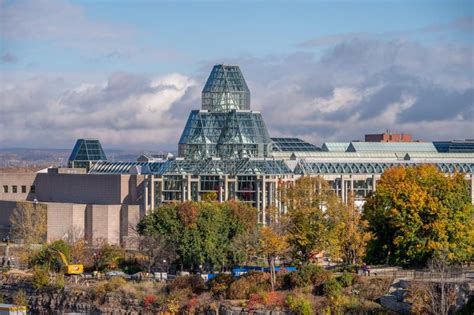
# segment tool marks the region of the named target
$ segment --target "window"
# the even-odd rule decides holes
[[[35,185],[31,185],[30,188],[30,193],[36,193],[36,190]]]
[[[26,187],[27,186],[23,185],[21,187],[21,193],[26,193]]]
[[[12,193],[17,193],[17,187],[18,186],[14,185],[12,187]]]
[[[8,193],[8,185],[4,185],[3,188],[3,193]]]

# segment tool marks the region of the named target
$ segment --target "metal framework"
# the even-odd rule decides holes
[[[294,152],[296,151],[301,152],[318,152],[322,149],[314,145],[303,140],[296,138],[279,138],[271,138],[274,144],[273,147],[273,151]]]
[[[261,159],[222,160],[218,159],[193,160],[182,159],[168,160],[161,162],[119,162],[101,161],[97,163],[89,170],[89,174],[127,174],[131,173],[133,168],[140,168],[136,171],[141,174],[164,175],[222,175],[226,174],[231,175],[276,175],[293,174],[290,168],[283,160]]]
[[[202,92],[202,109],[214,112],[227,112],[233,110],[250,110],[250,91],[241,72],[239,67],[235,66],[219,64],[214,66],[212,71],[206,83]]]
[[[133,167],[140,167],[139,173],[143,174],[164,175],[242,175],[286,175],[290,174],[299,175],[340,174],[380,174],[390,167],[401,166],[412,166],[424,164],[420,162],[408,162],[404,161],[396,162],[312,162],[304,159],[300,159],[292,170],[291,163],[297,161],[265,159],[250,159],[232,160],[206,159],[201,161],[195,160],[178,159],[174,160],[168,160],[161,162],[121,162],[99,161],[89,171],[90,174],[126,174],[130,173]],[[463,172],[469,174],[474,174],[474,163],[452,162],[439,162],[432,164],[436,165],[441,172],[446,173]]]
[[[267,157],[271,151],[272,142],[269,135],[261,114],[250,110],[250,93],[244,78],[238,66],[215,65],[202,92],[202,110],[195,110],[191,112],[179,142],[179,156],[191,160],[219,157],[225,159],[238,159],[252,157]]]
[[[106,156],[99,141],[94,139],[78,139],[74,147],[68,160],[69,167],[90,167],[91,164],[97,161],[103,160],[107,160]]]

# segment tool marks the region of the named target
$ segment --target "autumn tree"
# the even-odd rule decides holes
[[[465,261],[473,257],[474,247],[474,226],[473,215],[474,211],[464,174],[458,173],[448,176],[438,171],[434,166],[427,165],[412,167],[397,167],[386,170],[377,184],[377,190],[366,199],[363,218],[369,222],[368,228],[374,237],[369,241],[367,259],[374,263],[388,263],[396,265],[425,265],[427,261],[440,251],[446,251],[448,260],[452,262]]]
[[[288,242],[291,247],[291,251],[293,258],[302,263],[308,263],[314,255],[328,248],[330,233],[330,229],[329,222],[325,213],[329,204],[332,203],[335,197],[329,189],[328,184],[321,177],[301,177],[292,185],[286,188],[283,199],[287,208],[287,213],[284,219],[286,222],[286,228],[288,232]]]
[[[260,242],[259,251],[262,255],[266,257],[270,270],[270,275],[272,291],[274,290],[275,286],[276,278],[275,265],[276,259],[282,256],[287,252],[288,248],[287,235],[284,234],[284,230],[279,228],[275,225],[270,225],[261,227],[260,232]]]
[[[47,230],[47,210],[46,205],[38,203],[24,202],[18,202],[10,217],[11,230],[12,238],[19,240],[27,244],[37,244],[45,241]]]
[[[188,202],[163,205],[159,207],[153,212],[142,219],[138,225],[138,231],[142,236],[159,235],[164,237],[166,241],[172,243],[177,257],[176,263],[186,268],[194,269],[198,266],[202,266],[209,270],[225,267],[234,263],[230,245],[235,238],[256,226],[257,210],[244,204],[233,201],[221,203],[214,201]]]
[[[329,251],[333,258],[340,258],[346,264],[358,264],[362,263],[365,253],[367,243],[372,236],[368,230],[368,222],[362,218],[362,211],[356,207],[353,196],[350,197],[346,205],[338,198],[331,198],[328,203],[327,209],[327,213],[330,229],[329,246]]]

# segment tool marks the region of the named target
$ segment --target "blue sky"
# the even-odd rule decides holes
[[[46,0],[15,1],[2,0],[0,4],[1,50],[1,125],[0,146],[70,146],[76,136],[100,137],[110,147],[132,146],[149,150],[174,148],[189,110],[199,107],[199,92],[213,63],[239,63],[252,91],[254,108],[262,111],[272,134],[302,137],[317,144],[327,141],[345,141],[388,128],[415,133],[415,138],[430,139],[472,138],[473,86],[474,2],[470,1],[77,1]],[[304,108],[308,112],[303,121],[290,123],[282,118],[281,109]],[[434,101],[429,95],[438,95]],[[300,119],[295,110],[294,119]],[[96,118],[85,119],[86,114]]]

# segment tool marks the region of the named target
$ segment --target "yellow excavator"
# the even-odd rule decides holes
[[[54,248],[49,247],[49,251],[50,250],[56,254],[57,254],[61,261],[64,267],[63,266],[65,275],[80,275],[83,273],[83,269],[84,269],[82,264],[69,264],[65,255],[60,251]]]

